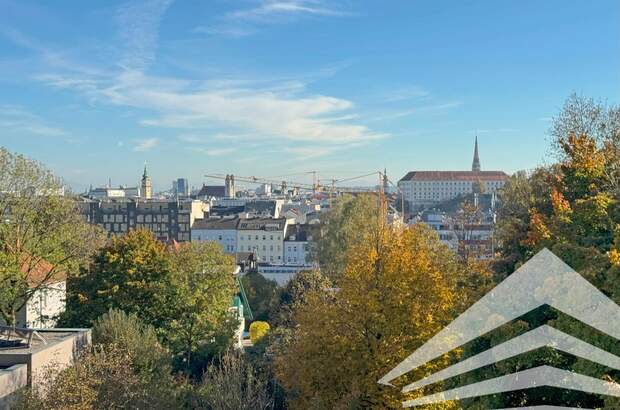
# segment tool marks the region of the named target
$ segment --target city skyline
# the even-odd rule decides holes
[[[620,3],[613,1],[454,2],[443,6],[431,1],[360,4],[351,1],[283,0],[212,1],[191,4],[168,0],[118,2],[95,8],[78,1],[66,1],[67,7],[57,8],[43,2],[0,0],[0,72],[0,145],[43,162],[77,191],[107,183],[137,185],[146,160],[155,190],[169,189],[174,178],[186,177],[194,187],[210,181],[203,174],[286,175],[315,170],[327,178],[352,176],[386,168],[394,183],[412,169],[470,170],[475,139],[478,135],[481,169],[511,172],[544,164],[550,150],[545,131],[571,92],[617,104],[620,93]]]

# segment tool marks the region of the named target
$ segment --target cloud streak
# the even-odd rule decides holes
[[[151,150],[156,147],[159,143],[160,142],[158,138],[149,138],[145,139],[137,139],[133,141],[134,143],[133,151],[138,152],[146,152]]]
[[[23,133],[46,137],[60,137],[68,135],[65,131],[59,128],[48,125],[38,116],[27,111],[21,107],[13,105],[0,105],[0,129],[4,131],[21,134]]]

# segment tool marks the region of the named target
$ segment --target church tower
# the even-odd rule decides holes
[[[474,155],[472,165],[472,171],[474,172],[478,172],[481,170],[479,157],[478,150],[478,146],[477,135],[475,139]]]
[[[144,199],[151,199],[152,197],[152,184],[150,176],[148,176],[146,162],[145,163],[144,170],[141,182],[141,197]]]

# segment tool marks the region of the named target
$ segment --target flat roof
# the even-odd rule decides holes
[[[57,343],[80,334],[84,334],[90,331],[90,329],[62,329],[29,329],[31,330],[35,330],[45,339],[46,343],[45,343],[35,336],[32,337],[31,346],[29,347],[24,347],[6,348],[0,349],[0,355],[17,355],[32,354],[45,349]]]

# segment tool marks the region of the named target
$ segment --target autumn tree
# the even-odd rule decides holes
[[[560,113],[555,117],[550,131],[556,162],[528,173],[519,173],[511,177],[500,193],[502,207],[499,211],[497,233],[501,257],[495,264],[495,271],[500,278],[506,276],[545,246],[615,301],[620,302],[620,194],[619,186],[620,154],[620,107],[609,107],[593,100],[573,95],[567,101]],[[615,352],[616,344],[560,314],[545,312],[544,317],[554,326],[582,339]],[[576,358],[564,362],[566,368],[579,369],[587,374],[596,374],[592,364]],[[604,401],[593,397],[586,407],[600,407]],[[605,378],[606,374],[596,375]]]
[[[399,389],[380,385],[377,381],[449,322],[460,308],[456,300],[468,294],[459,295],[458,284],[467,273],[451,251],[439,241],[435,233],[423,225],[415,225],[408,229],[396,230],[383,226],[366,234],[349,250],[342,276],[332,289],[312,292],[306,296],[306,302],[295,310],[296,327],[291,342],[276,360],[277,377],[287,390],[290,404],[293,408],[401,408],[406,396],[401,394]],[[415,376],[422,376],[421,370],[414,370]]]
[[[14,325],[16,315],[38,291],[46,289],[51,282],[76,274],[81,266],[87,263],[94,250],[101,245],[105,237],[100,230],[84,222],[78,211],[76,203],[72,197],[63,193],[63,188],[60,180],[41,164],[0,147],[0,320]]]
[[[362,194],[354,197],[347,195],[343,196],[336,200],[331,209],[321,216],[321,233],[310,249],[312,260],[318,264],[324,275],[330,278],[336,278],[343,273],[346,263],[346,257],[348,250],[358,245],[364,239],[364,234],[377,225],[380,212],[379,198],[375,195],[369,194]]]

